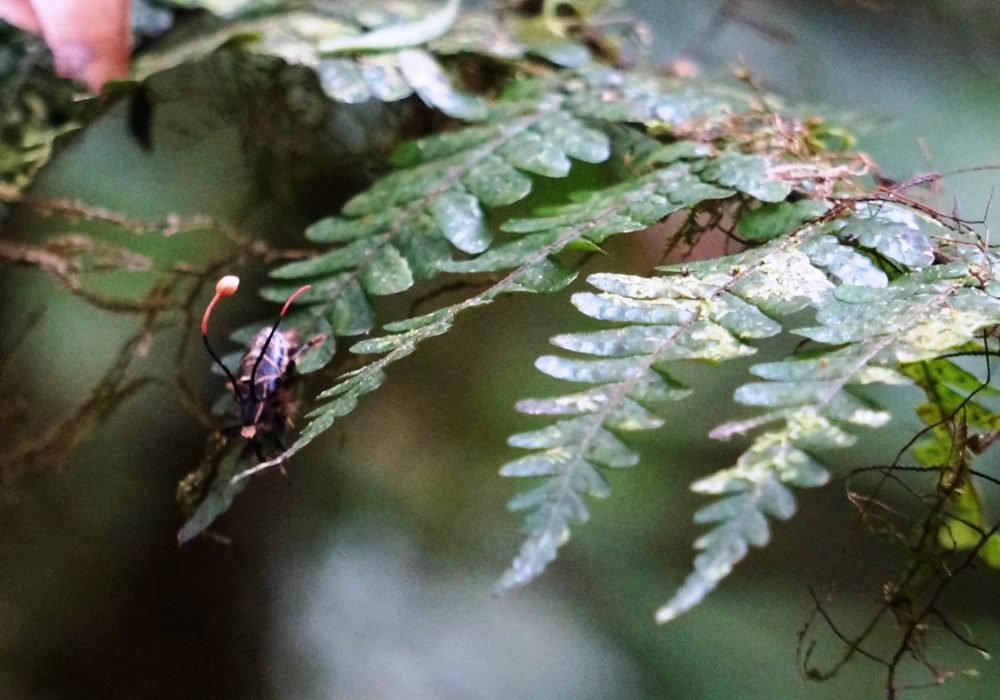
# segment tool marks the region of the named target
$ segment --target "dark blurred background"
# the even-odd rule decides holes
[[[200,459],[206,432],[166,391],[154,386],[136,393],[90,431],[63,468],[21,474],[0,506],[0,698],[881,698],[884,670],[859,658],[826,684],[806,683],[798,673],[795,636],[810,614],[809,588],[834,591],[831,608],[849,631],[859,629],[878,607],[881,586],[901,562],[900,552],[869,537],[853,516],[842,481],[799,495],[800,515],[775,527],[772,545],[753,553],[702,606],[667,626],[655,626],[652,614],[684,579],[697,533],[690,516],[704,501],[687,490],[690,481],[732,463],[744,445],[708,441],[707,430],[732,415],[732,393],[746,367],[682,373],[697,392],[678,407],[676,428],[636,438],[644,453],[640,467],[609,475],[613,489],[539,582],[499,600],[491,586],[519,545],[518,520],[504,504],[524,484],[499,478],[495,470],[514,455],[503,438],[538,424],[512,410],[516,399],[557,389],[531,367],[551,336],[581,323],[566,300],[511,297],[463,319],[457,329],[391,369],[388,383],[290,466],[287,476],[274,472],[255,479],[219,525],[233,543],[199,540],[178,549],[175,485]],[[655,31],[655,58],[665,64],[683,57],[709,77],[746,67],[762,89],[779,93],[796,113],[816,113],[859,133],[861,144],[892,178],[1000,162],[1000,11],[994,2],[802,1],[689,2],[633,0],[629,7]],[[313,178],[295,163],[260,157],[206,88],[192,83],[184,95],[159,96],[149,150],[130,131],[128,103],[118,104],[66,146],[37,182],[36,195],[75,198],[136,217],[199,213],[235,222],[243,229],[289,246],[317,211],[287,183]],[[0,350],[24,335],[24,346],[11,357],[5,394],[27,399],[29,432],[51,426],[80,405],[140,321],[94,309],[61,291],[39,273],[5,270],[0,280]],[[79,229],[166,259],[217,254],[229,245],[217,234],[190,232],[167,238],[17,213],[4,234],[28,241]],[[970,572],[944,602],[964,631],[989,648],[1000,644],[995,573]],[[943,637],[930,651],[947,667],[978,670],[919,697],[994,698],[1000,671],[973,651]],[[835,476],[893,454],[920,425],[904,406],[890,426],[830,460]],[[995,177],[981,172],[947,178],[949,195],[971,219],[983,214]],[[274,313],[252,293],[262,282],[250,274],[240,295],[217,314],[220,330]],[[309,191],[332,210],[367,164],[363,149],[345,149],[334,173],[338,187]],[[194,345],[180,365],[206,406],[218,396],[221,382]],[[136,363],[141,371],[171,365],[180,335],[172,330]],[[368,108],[347,108],[339,117],[350,134],[392,121]],[[134,276],[103,281],[108,293],[135,294]],[[841,648],[820,632],[817,659],[833,659]],[[25,335],[38,308],[44,315]]]

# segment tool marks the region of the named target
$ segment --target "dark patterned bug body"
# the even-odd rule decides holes
[[[272,326],[261,330],[252,338],[247,350],[241,359],[234,375],[213,349],[208,340],[209,321],[212,311],[221,298],[233,295],[239,287],[239,277],[227,274],[217,282],[215,294],[206,308],[201,321],[201,333],[205,348],[227,377],[239,410],[239,427],[241,435],[248,441],[259,460],[265,461],[260,435],[265,432],[283,451],[282,437],[292,406],[292,398],[287,386],[294,371],[294,362],[301,352],[299,333],[295,330],[278,330],[281,320],[294,300],[310,289],[310,285],[301,286],[289,296]],[[325,336],[310,341],[305,350],[325,340]]]
[[[262,432],[268,432],[279,438],[288,416],[289,397],[285,384],[294,367],[294,359],[298,353],[300,342],[299,333],[294,329],[282,331],[266,328],[258,332],[252,339],[246,352],[239,362],[236,374],[236,390],[239,405],[242,436],[250,440]]]

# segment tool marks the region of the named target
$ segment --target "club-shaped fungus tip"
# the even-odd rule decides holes
[[[233,295],[237,291],[240,281],[239,277],[234,275],[226,275],[219,279],[216,285],[216,294],[221,297]]]
[[[216,285],[215,294],[206,308],[202,319],[201,330],[203,336],[207,335],[209,318],[213,309],[221,298],[233,295],[237,290],[240,282],[239,277],[232,275],[226,275],[219,279]]]

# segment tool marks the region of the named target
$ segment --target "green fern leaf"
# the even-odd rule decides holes
[[[705,184],[689,173],[689,165],[680,164],[623,186],[614,185],[583,200],[584,205],[567,205],[567,213],[555,227],[549,222],[537,226],[545,231],[529,235],[492,249],[466,261],[443,261],[437,265],[443,270],[465,272],[514,269],[498,283],[467,301],[419,317],[385,325],[389,335],[361,341],[351,348],[353,352],[386,355],[354,373],[344,375],[334,387],[318,395],[319,402],[336,396],[335,400],[320,405],[307,416],[310,421],[297,439],[283,454],[244,473],[244,475],[285,461],[334,424],[334,420],[353,410],[359,397],[375,389],[383,380],[385,367],[413,352],[421,341],[447,332],[459,312],[489,303],[501,294],[520,291],[549,292],[564,288],[575,276],[548,259],[577,240],[597,235],[602,240],[612,234],[635,230],[660,219],[649,218],[637,221],[621,212],[642,212],[644,217],[662,217],[678,206],[690,206],[705,199],[732,196],[732,191]],[[299,313],[323,316],[326,306],[324,300],[332,298],[342,309],[341,317],[330,320],[336,334],[349,325],[359,328],[372,317],[361,284],[349,273],[340,273],[318,282],[298,299],[304,304],[314,303]],[[405,223],[402,211],[382,211],[367,213],[356,219],[333,218],[315,224],[307,234],[315,240],[351,241],[345,248],[362,243],[370,226],[379,232]],[[497,133],[474,125],[478,138],[470,140],[467,130],[406,146],[402,159],[422,165],[424,157],[454,157],[474,148],[484,134]],[[740,306],[738,299],[717,301],[720,319],[749,336],[776,331],[763,316]],[[326,265],[337,269],[356,252],[340,253],[340,249],[331,252],[332,263],[322,257],[281,267],[275,276],[310,274]],[[713,360],[726,353],[737,355],[749,350],[733,342],[725,329],[718,335],[730,344],[704,357]],[[635,208],[638,203],[655,195],[668,202],[666,209]],[[638,381],[632,389],[648,399],[662,400],[659,391]],[[281,300],[295,287],[272,287],[264,289],[264,297]],[[354,303],[345,309],[341,295],[345,289],[354,289]],[[713,327],[703,324],[696,327],[697,333],[713,334]],[[680,344],[677,351],[691,356],[693,351]],[[585,295],[576,300],[584,308],[589,302]],[[591,135],[584,138],[596,143],[597,136]],[[690,312],[683,319],[692,321]]]
[[[735,466],[694,484],[695,490],[716,494],[752,490],[774,481],[801,486],[816,486],[826,482],[826,472],[807,450],[828,449],[850,445],[856,439],[841,426],[879,427],[890,418],[887,413],[872,408],[848,392],[850,386],[875,382],[899,384],[903,377],[895,368],[903,363],[929,359],[973,337],[980,328],[1000,321],[1000,302],[967,285],[970,278],[964,265],[951,265],[932,270],[916,270],[900,278],[887,287],[845,287],[827,292],[815,319],[820,325],[794,331],[821,343],[846,346],[817,357],[756,366],[754,372],[773,381],[745,385],[736,391],[736,401],[778,410],[750,420],[726,424],[714,430],[711,436],[724,439],[775,421],[785,425],[757,437]],[[758,542],[742,535],[747,514],[741,510],[737,526],[722,522],[718,537],[700,540],[704,553],[696,558],[694,571],[673,598],[657,612],[657,621],[667,622],[699,603],[747,552],[749,546]]]
[[[515,436],[512,445],[547,450],[546,457],[532,456],[531,460],[547,459],[554,470],[545,484],[528,493],[534,509],[524,523],[529,537],[497,585],[500,590],[524,584],[542,572],[569,537],[570,525],[588,518],[583,494],[601,495],[604,491],[582,488],[594,482],[591,474],[601,462],[593,457],[594,443],[611,435],[610,430],[632,430],[658,427],[665,416],[654,412],[654,418],[631,422],[618,420],[618,408],[627,398],[644,405],[634,391],[647,398],[651,387],[660,400],[654,403],[662,411],[664,398],[680,398],[675,382],[662,373],[669,362],[684,359],[723,361],[755,352],[740,340],[765,337],[779,333],[782,327],[741,297],[726,290],[726,285],[735,286],[734,265],[712,261],[692,264],[683,274],[651,279],[622,275],[594,274],[587,280],[603,292],[575,294],[572,301],[582,312],[595,318],[631,324],[608,331],[557,336],[553,341],[561,347],[589,355],[612,356],[620,359],[594,359],[540,358],[538,368],[556,378],[600,384],[599,388],[548,402],[530,401],[518,405],[521,410],[533,412],[543,406],[550,415],[562,415],[564,405],[587,405],[593,409],[571,421],[561,421],[539,433],[549,441],[535,444],[523,436]],[[785,276],[790,267],[771,263],[771,258],[782,256],[786,244],[752,252],[759,275]],[[779,285],[774,278],[760,288],[795,297],[803,285]],[[621,460],[604,466],[631,465],[639,458],[622,444],[616,451]],[[517,476],[518,470],[508,465],[501,472]],[[801,263],[809,265],[808,257],[801,254]]]
[[[788,489],[768,473],[756,482],[734,482],[727,489],[740,492],[701,510],[695,516],[695,521],[701,523],[721,522],[721,524],[696,541],[695,546],[705,551],[694,560],[695,571],[675,594],[670,604],[657,611],[656,621],[663,623],[673,619],[676,615],[697,605],[703,598],[708,587],[730,574],[734,564],[746,555],[749,545],[765,546],[771,537],[766,515],[788,520],[794,512],[794,501]],[[713,492],[701,487],[695,489],[704,492]],[[695,487],[702,485],[697,481]]]
[[[232,477],[236,475],[241,468],[240,456],[236,450],[231,450],[220,462],[211,482],[203,499],[186,520],[177,535],[178,544],[184,544],[207,530],[218,517],[229,509],[235,499],[246,487],[246,482],[232,481]]]

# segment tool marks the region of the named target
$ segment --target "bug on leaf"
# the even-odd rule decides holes
[[[215,294],[205,310],[201,324],[202,338],[208,353],[228,378],[238,407],[239,433],[248,440],[259,460],[263,461],[262,440],[266,434],[283,450],[282,434],[289,417],[290,396],[287,387],[296,359],[314,343],[302,347],[298,330],[279,330],[280,322],[296,298],[309,289],[311,285],[305,285],[294,291],[286,300],[274,324],[259,331],[251,340],[234,375],[212,348],[208,339],[208,326],[211,313],[220,300],[235,293],[239,285],[239,278],[228,274],[217,282]]]

